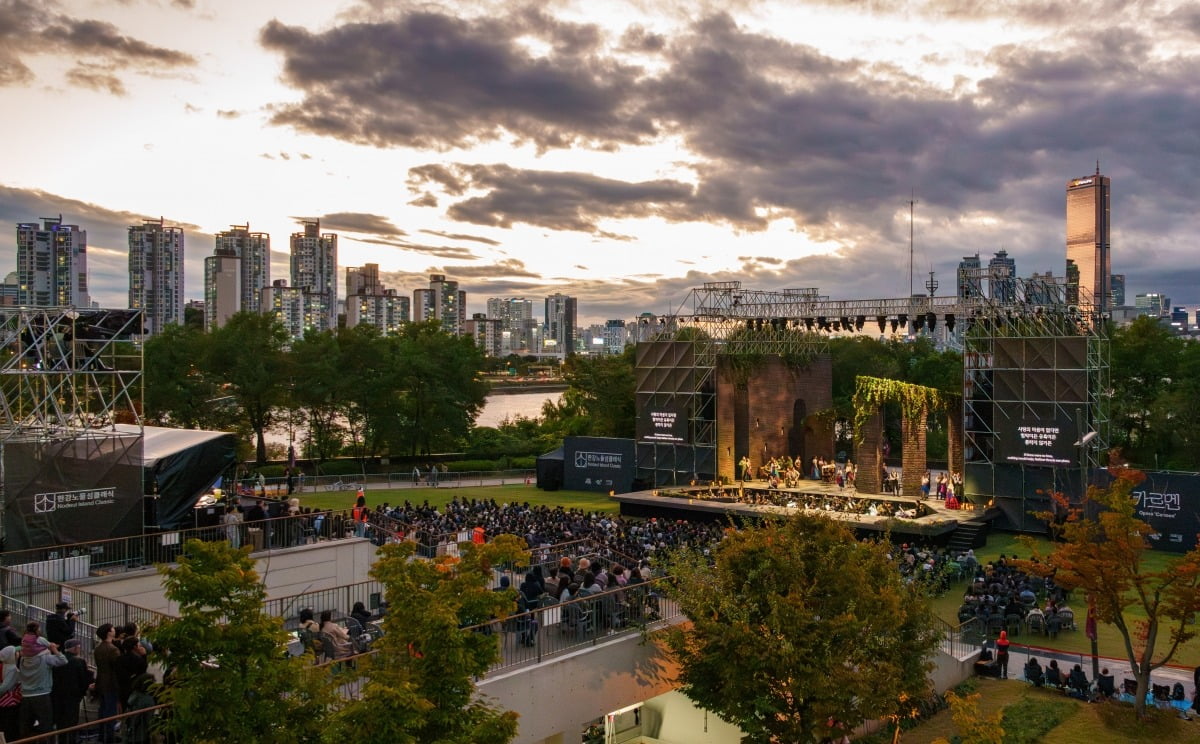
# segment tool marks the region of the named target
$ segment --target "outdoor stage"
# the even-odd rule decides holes
[[[802,480],[793,488],[770,488],[764,479],[723,487],[694,486],[666,488],[615,495],[622,515],[631,517],[709,521],[727,520],[746,521],[773,515],[787,515],[802,511],[817,513],[848,523],[860,537],[890,532],[896,538],[919,539],[938,544],[947,544],[961,525],[970,524],[970,548],[986,539],[987,525],[1000,511],[967,504],[961,509],[947,509],[944,501],[883,494],[870,494],[818,481]]]

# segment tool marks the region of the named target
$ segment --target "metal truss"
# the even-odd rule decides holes
[[[142,357],[141,347],[130,340],[141,332],[141,310],[102,310],[49,307],[45,308],[0,308],[0,441],[59,439],[121,423],[140,424]]]

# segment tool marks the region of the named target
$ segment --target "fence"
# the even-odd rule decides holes
[[[439,472],[435,481],[431,479],[427,470],[422,467],[420,478],[416,477],[412,471],[367,474],[323,475],[304,475],[293,480],[293,492],[287,491],[287,478],[265,478],[265,485],[268,496],[278,496],[329,491],[355,491],[361,486],[370,489],[388,489],[438,487],[458,487],[492,485],[512,485],[532,483],[536,480],[536,471],[532,469],[518,469],[487,471],[453,471]],[[248,479],[240,482],[240,492],[260,494],[257,482]]]
[[[310,608],[318,615],[325,610],[334,611],[337,617],[348,614],[356,602],[361,602],[374,613],[378,612],[384,600],[384,586],[379,582],[371,580],[352,584],[266,600],[263,611],[269,616],[283,619],[286,627],[298,626],[298,615],[301,609]]]
[[[287,548],[323,540],[338,539],[353,535],[353,523],[341,514],[330,512],[316,512],[232,525],[221,525],[103,540],[6,552],[0,555],[0,565],[49,580],[67,582],[91,576],[104,575],[158,564],[175,562],[187,541],[193,539],[211,542],[228,541],[237,546],[250,544],[255,552]]]
[[[13,740],[12,744],[57,744],[61,742],[86,741],[103,741],[105,728],[119,724],[126,741],[132,741],[131,733],[135,728],[146,733],[146,740],[151,741],[149,733],[156,718],[170,707],[167,703],[99,719],[92,716],[92,720],[78,725],[28,737]],[[119,741],[121,737],[116,737],[113,741]]]

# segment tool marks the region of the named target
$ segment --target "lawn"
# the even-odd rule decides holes
[[[515,485],[435,488],[368,489],[365,494],[368,505],[372,507],[380,503],[401,504],[405,501],[420,503],[426,501],[435,506],[442,506],[454,499],[493,499],[499,503],[527,503],[537,506],[560,506],[588,511],[619,512],[619,503],[600,493],[577,491],[544,491],[532,485],[514,484]],[[354,491],[318,491],[298,494],[302,506],[321,509],[348,510],[354,506],[355,496]]]
[[[1015,643],[1050,648],[1064,652],[1091,655],[1090,643],[1083,629],[1086,617],[1086,604],[1082,596],[1073,595],[1070,605],[1076,614],[1078,630],[1061,632],[1054,641],[1044,636],[1022,636],[1011,639]],[[1001,554],[1029,558],[1030,552],[1013,533],[993,532],[989,536],[987,545],[975,551],[978,560],[982,563],[997,559]],[[1100,624],[1098,628],[1098,649],[1101,656],[1126,658],[1124,640],[1113,625]],[[957,609],[961,605],[965,582],[954,587],[944,596],[934,600],[934,608],[938,616],[957,626]],[[1190,667],[1200,665],[1200,639],[1194,639],[1179,649],[1170,663]],[[1175,558],[1174,554],[1158,551],[1151,551],[1146,554],[1145,567],[1151,570],[1160,570],[1167,567]],[[1042,552],[1047,552],[1051,546],[1049,540],[1041,539],[1036,542]],[[1160,634],[1159,649],[1167,648],[1167,638]],[[1144,616],[1132,609],[1127,613],[1130,618]]]
[[[1030,741],[1063,742],[1128,742],[1132,744],[1171,742],[1175,744],[1200,743],[1200,722],[1188,722],[1177,718],[1171,713],[1161,714],[1146,722],[1137,722],[1131,706],[1114,703],[1087,704],[1067,697],[1059,692],[1035,688],[1014,680],[975,679],[973,683],[980,694],[980,710],[983,715],[1007,708],[1010,720],[1015,720],[1019,711],[1058,709],[1061,722],[1037,738],[1021,737],[1023,725],[1010,722],[1005,729],[1005,742]],[[941,712],[920,725],[902,734],[901,741],[910,744],[921,744],[943,738],[949,739],[957,733],[948,710]]]

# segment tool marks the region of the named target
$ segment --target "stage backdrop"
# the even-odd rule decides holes
[[[142,439],[140,434],[96,430],[79,437],[50,442],[6,442],[3,449],[5,550],[17,550],[136,535],[141,533],[143,512],[142,460]]]
[[[569,490],[578,490],[623,493],[631,492],[635,469],[635,441],[630,439],[591,437],[565,437],[563,452],[564,476],[564,487]]]

